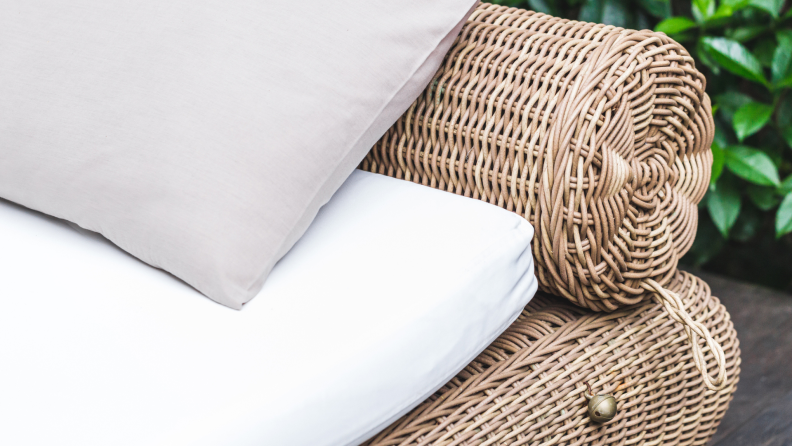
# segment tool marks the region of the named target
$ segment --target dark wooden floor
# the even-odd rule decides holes
[[[763,446],[792,445],[792,296],[764,288],[727,279],[722,277],[695,272],[710,284],[714,295],[718,296],[731,314],[740,342],[742,362],[740,379],[737,391],[715,437],[710,442],[710,446]]]

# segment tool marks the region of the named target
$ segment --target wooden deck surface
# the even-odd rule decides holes
[[[792,445],[792,295],[700,272],[694,272],[710,284],[714,295],[719,297],[730,313],[740,341],[742,362],[740,379],[737,391],[715,437],[710,442],[710,446],[763,446]]]

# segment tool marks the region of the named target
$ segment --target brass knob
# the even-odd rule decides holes
[[[610,395],[600,395],[592,396],[591,391],[591,387],[587,381],[586,384],[588,391],[584,392],[584,396],[589,400],[588,405],[588,414],[591,420],[596,423],[605,423],[611,420],[615,417],[617,410],[617,404],[615,398]]]

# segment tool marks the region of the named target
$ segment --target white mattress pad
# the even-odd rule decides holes
[[[530,245],[534,230],[523,218],[494,206],[395,179],[357,171],[322,210],[306,234],[274,270],[261,293],[239,312],[216,304],[172,276],[140,262],[97,235],[4,201],[0,206],[0,445],[340,445],[361,443],[427,397],[464,367],[511,323],[537,290]]]

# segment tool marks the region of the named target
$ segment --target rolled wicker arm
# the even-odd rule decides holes
[[[541,288],[591,309],[609,311],[647,299],[650,293],[642,286],[647,278],[663,286],[673,278],[678,258],[688,250],[696,233],[697,205],[707,190],[712,159],[710,148],[714,132],[709,98],[704,92],[705,80],[684,48],[663,34],[560,19],[533,12],[484,3],[474,12],[428,89],[374,147],[359,167],[486,201],[521,214],[535,226],[534,251]]]
[[[608,311],[650,300],[661,301],[671,318],[684,325],[706,385],[713,390],[726,386],[725,359],[721,348],[703,325],[688,316],[685,306],[690,305],[667,287],[677,273],[677,261],[691,246],[697,226],[697,204],[706,192],[710,175],[714,129],[710,101],[704,90],[706,82],[687,50],[664,34],[560,19],[535,12],[483,3],[473,12],[432,83],[367,155],[360,168],[489,202],[522,215],[536,227],[533,249],[541,289],[593,310]],[[707,373],[702,351],[709,349],[715,353],[717,370],[714,376]]]

